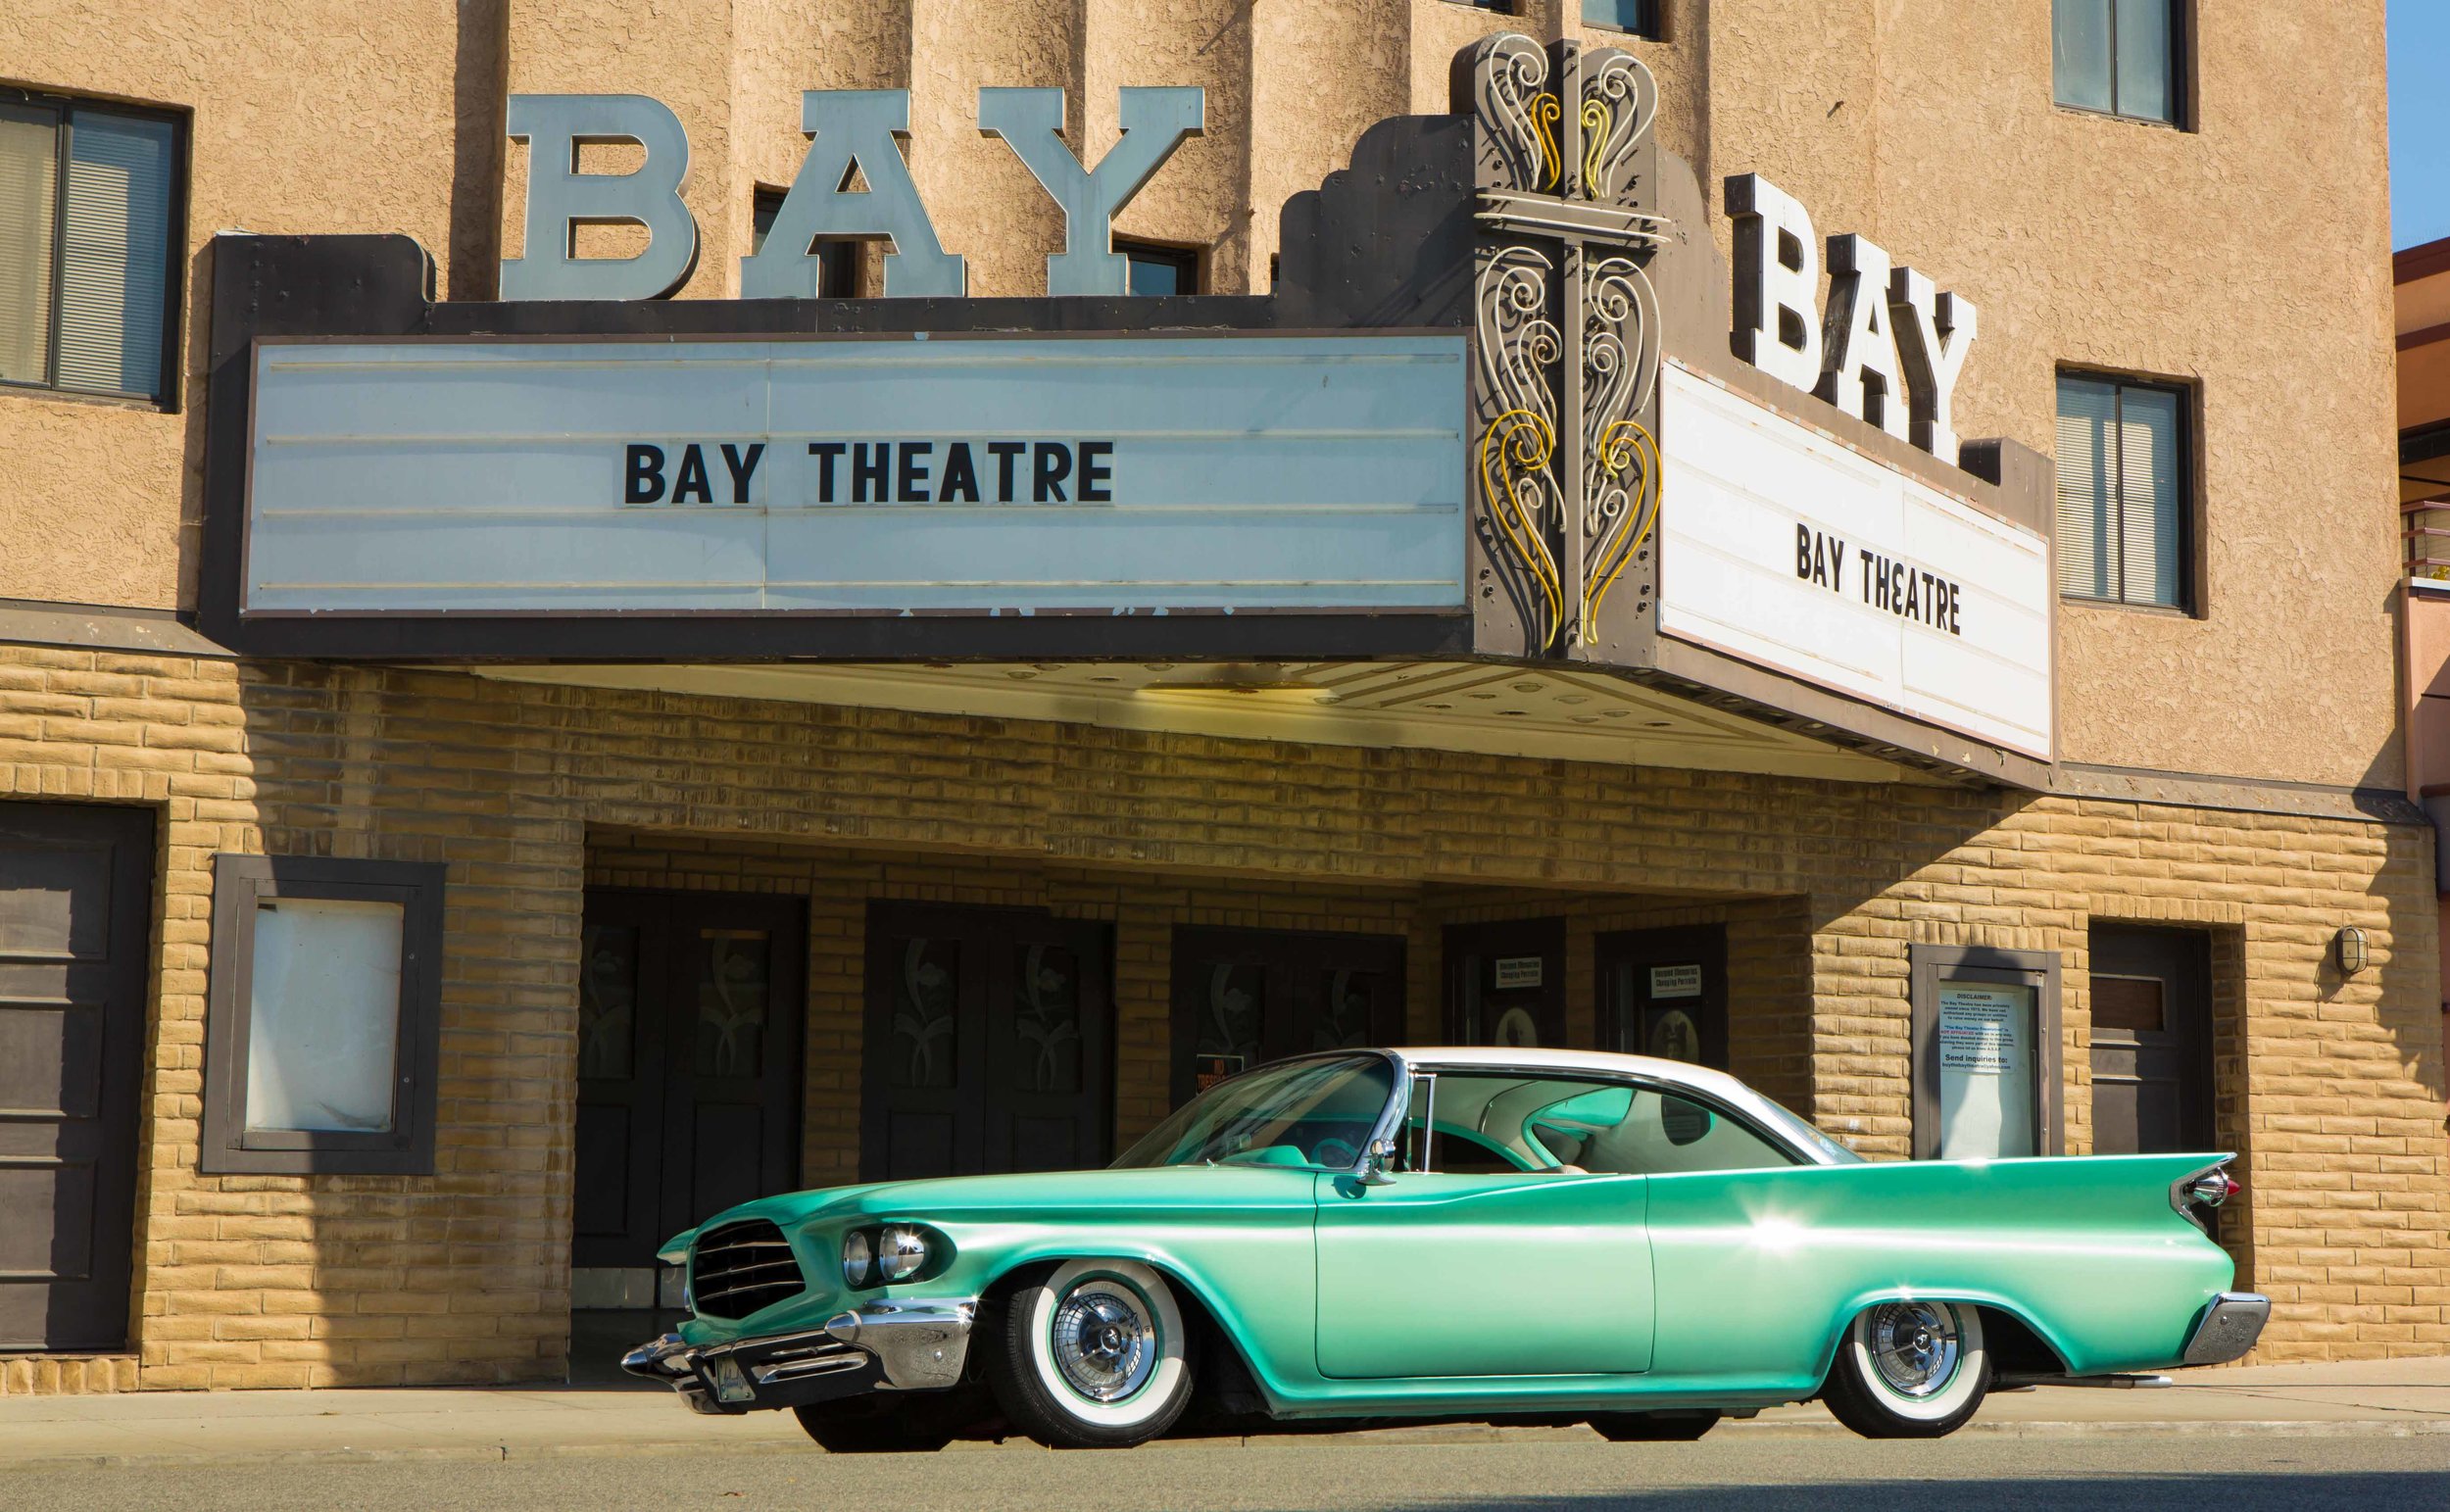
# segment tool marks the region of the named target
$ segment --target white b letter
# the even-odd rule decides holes
[[[1204,91],[1200,87],[1120,88],[1119,121],[1123,136],[1090,171],[1061,141],[1063,91],[1054,88],[981,88],[979,108],[980,131],[1004,138],[1063,212],[1066,229],[1065,251],[1048,258],[1048,293],[1052,296],[1121,295],[1129,293],[1127,258],[1110,250],[1111,220],[1186,138],[1204,131]]]
[[[1856,234],[1832,237],[1827,247],[1832,285],[1824,335],[1825,366],[1815,393],[1840,410],[1876,425],[1902,441],[1908,438],[1907,403],[1900,379],[1900,364],[1887,304],[1891,260],[1883,249]]]
[[[1735,221],[1734,355],[1806,393],[1814,390],[1821,373],[1821,331],[1817,320],[1819,250],[1807,212],[1796,201],[1756,173],[1729,178],[1726,187],[1727,210]]]
[[[742,298],[809,298],[821,294],[819,260],[808,254],[815,238],[889,240],[892,248],[883,259],[886,297],[961,297],[965,291],[965,260],[943,250],[896,139],[907,132],[907,90],[806,91],[803,97],[803,130],[813,139],[760,250],[741,263]],[[845,190],[855,163],[868,184],[865,193]]]
[[[1936,291],[1931,278],[1909,268],[1894,270],[1887,291],[1892,322],[1911,396],[1911,443],[1953,464],[1960,461],[1959,439],[1952,427],[1952,392],[1979,329],[1976,306],[1953,293]]]
[[[504,300],[632,300],[665,297],[686,281],[696,262],[697,227],[679,192],[688,175],[689,152],[685,130],[675,114],[656,99],[634,95],[512,95],[507,102],[506,133],[530,142],[523,256],[501,264],[501,295]],[[648,248],[628,259],[578,259],[571,256],[571,227],[586,220],[641,223],[649,233]],[[574,157],[579,142],[607,139],[632,140],[645,149],[645,162],[627,174],[578,173]]]

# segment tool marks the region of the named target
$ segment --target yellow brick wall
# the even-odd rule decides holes
[[[2192,922],[2219,930],[2219,1000],[2233,1038],[2223,1045],[2223,1120],[2246,1155],[2254,1280],[2278,1303],[2264,1358],[2436,1352],[2450,1342],[2450,1226],[2430,833],[2412,827],[1914,787],[1881,787],[1407,751],[1290,746],[1040,723],[493,683],[461,674],[227,662],[0,646],[0,796],[148,805],[161,818],[160,940],[138,1225],[137,1356],[146,1388],[534,1380],[559,1374],[566,1348],[577,934],[592,833],[600,877],[688,873],[784,890],[824,880],[837,957],[858,888],[1040,902],[1116,921],[1125,1131],[1153,1118],[1164,1078],[1164,933],[1172,921],[1350,928],[1383,918],[1412,940],[1412,1032],[1436,1035],[1435,930],[1463,888],[1504,889],[1515,912],[1568,911],[1584,990],[1596,930],[1719,917],[1729,924],[1742,1069],[1873,1150],[1902,1154],[1908,1134],[1906,973],[1912,943],[1976,943],[2063,952],[2070,1144],[2087,1147],[2085,930],[2093,917]],[[448,863],[439,1153],[433,1177],[203,1177],[196,1172],[212,854],[225,850],[377,856]],[[837,1120],[820,1142],[839,1165],[856,1122],[856,989],[836,970],[812,982],[812,1020],[840,1031],[810,1055],[811,1112]],[[2344,982],[2325,963],[2331,930],[2363,925],[2376,965]],[[693,861],[669,837],[726,841]],[[12,1361],[0,1389],[42,1389]]]

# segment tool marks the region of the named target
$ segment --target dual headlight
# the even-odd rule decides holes
[[[940,1268],[950,1249],[940,1237],[912,1224],[891,1224],[880,1227],[853,1230],[845,1236],[842,1248],[842,1269],[846,1283],[856,1290],[911,1281]]]

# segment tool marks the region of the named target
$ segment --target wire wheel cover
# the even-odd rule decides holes
[[[1140,1297],[1109,1278],[1087,1279],[1063,1296],[1050,1322],[1052,1352],[1065,1384],[1083,1396],[1102,1404],[1124,1400],[1145,1387],[1155,1368],[1159,1354],[1155,1327]]]

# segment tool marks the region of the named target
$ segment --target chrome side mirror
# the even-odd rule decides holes
[[[1392,1140],[1380,1139],[1371,1142],[1364,1156],[1359,1180],[1363,1186],[1380,1186],[1393,1184],[1395,1179],[1390,1170],[1396,1154],[1396,1146]]]

